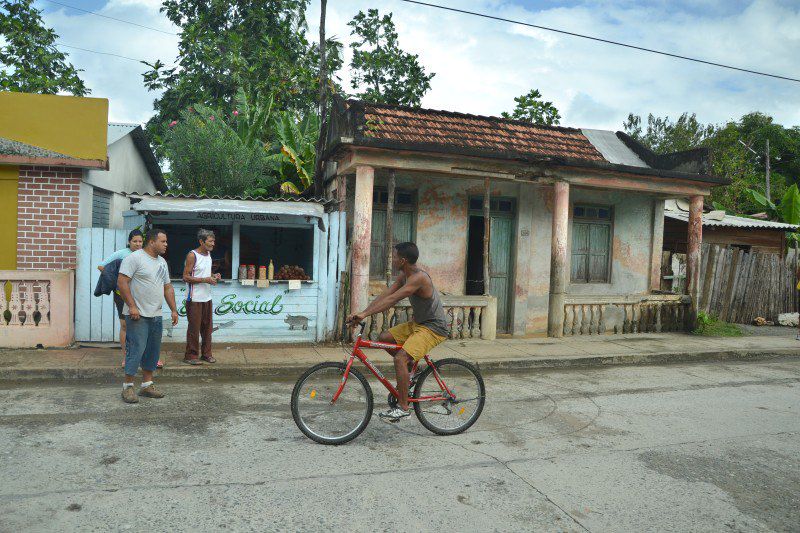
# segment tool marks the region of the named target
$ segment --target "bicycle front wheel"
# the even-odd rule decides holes
[[[428,366],[419,377],[412,397],[417,398],[429,396],[445,396],[448,400],[414,402],[415,412],[421,424],[427,429],[439,435],[454,435],[464,432],[476,422],[482,411],[485,401],[485,386],[481,375],[475,366],[463,360],[451,358],[433,362],[439,378],[437,381],[433,366]],[[440,386],[440,381],[446,388]]]
[[[354,368],[350,369],[349,376],[342,392],[335,403],[331,403],[341,383],[346,367],[345,363],[325,362],[308,369],[298,380],[294,387],[291,398],[291,409],[294,420],[299,429],[309,438],[319,443],[336,445],[348,442],[356,437],[367,427],[373,413],[373,396],[372,391],[365,377]]]

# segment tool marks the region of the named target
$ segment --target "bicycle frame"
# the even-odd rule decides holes
[[[336,402],[343,390],[349,377],[350,370],[356,358],[360,360],[394,397],[399,399],[399,394],[396,388],[388,380],[377,367],[372,364],[360,348],[372,348],[388,350],[401,350],[401,345],[363,340],[361,332],[357,337],[353,350],[349,358],[340,384],[330,403],[332,404]],[[418,398],[408,397],[408,403],[417,403],[427,401],[440,401],[455,400],[455,396],[449,389],[440,376],[436,367],[426,354],[424,358],[427,365],[432,368],[433,375],[443,394],[430,396],[422,396]],[[415,361],[412,367],[411,374],[416,372],[419,362]]]

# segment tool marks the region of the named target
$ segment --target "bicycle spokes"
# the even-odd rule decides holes
[[[455,434],[463,430],[474,422],[480,414],[485,398],[483,382],[476,370],[466,362],[454,359],[440,361],[423,376],[414,395],[420,398],[443,398],[427,401],[422,401],[415,406],[421,422],[432,431],[443,434]]]

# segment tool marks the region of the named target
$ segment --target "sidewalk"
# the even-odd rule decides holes
[[[642,364],[722,360],[759,359],[773,357],[800,356],[800,342],[794,339],[794,329],[786,328],[786,336],[704,337],[675,333],[568,337],[563,339],[541,338],[506,338],[493,341],[469,340],[448,340],[431,353],[435,358],[458,357],[477,363],[482,370]],[[294,379],[310,366],[323,361],[343,361],[346,357],[342,347],[335,345],[262,346],[217,344],[214,349],[218,363],[213,365],[189,366],[181,363],[184,345],[164,345],[165,368],[159,373],[162,378],[194,378],[268,376]],[[122,377],[120,349],[109,344],[102,346],[80,346],[70,349],[48,350],[20,350],[0,349],[0,381],[82,379],[114,379]],[[391,359],[384,351],[366,350],[367,356],[383,370],[392,370]]]

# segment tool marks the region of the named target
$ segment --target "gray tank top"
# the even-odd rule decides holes
[[[433,284],[432,280],[427,272],[421,271],[431,279],[432,295],[428,298],[424,298],[414,294],[410,295],[409,299],[413,312],[414,322],[429,329],[435,333],[445,337],[449,337],[449,328],[439,293]]]

